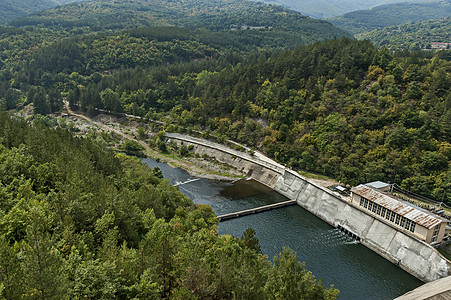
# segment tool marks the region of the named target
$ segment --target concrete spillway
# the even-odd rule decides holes
[[[361,244],[367,247],[424,282],[433,281],[451,275],[451,263],[430,245],[420,240],[405,234],[392,225],[379,221],[366,212],[361,210],[350,202],[342,198],[326,188],[314,183],[295,172],[260,155],[251,155],[229,149],[225,146],[202,140],[176,134],[166,134],[166,139],[171,140],[179,144],[185,143],[193,146],[196,153],[200,155],[207,155],[215,158],[220,162],[233,166],[248,176],[290,199],[326,222],[337,228],[341,228],[360,238]],[[256,213],[253,210],[249,212],[241,212],[239,215]]]
[[[271,210],[288,206],[297,204],[297,200],[288,200],[290,201],[286,201],[273,204],[250,209],[232,213],[221,215],[217,217],[219,221],[225,221],[223,220],[233,219],[248,215],[253,214],[259,213]]]

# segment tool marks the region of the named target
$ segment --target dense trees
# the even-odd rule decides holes
[[[70,106],[95,115],[97,108],[119,113],[123,112],[170,123],[166,129],[184,131],[203,130],[223,141],[230,138],[261,150],[288,166],[326,174],[350,184],[376,180],[396,182],[413,191],[440,199],[451,200],[451,145],[450,63],[447,54],[395,52],[375,48],[370,42],[336,39],[294,48],[298,45],[345,34],[322,21],[315,21],[279,7],[239,1],[175,1],[119,1],[111,2],[94,1],[63,7],[14,22],[18,26],[37,23],[62,29],[0,27],[0,108],[8,110],[31,104],[37,115],[59,112],[65,97]],[[316,281],[290,250],[285,250],[271,265],[259,251],[259,244],[250,228],[239,238],[217,235],[215,214],[209,207],[195,205],[161,178],[159,170],[149,170],[135,160],[107,149],[93,138],[76,138],[66,130],[45,128],[38,115],[31,124],[0,112],[0,294],[6,298],[118,298],[225,299],[336,298],[337,292]],[[122,147],[128,153],[140,153],[142,146],[129,140]],[[166,151],[166,144],[160,141],[159,150]],[[181,155],[189,150],[180,148]]]
[[[376,45],[381,46],[385,46],[393,50],[402,49],[418,50],[423,49],[431,50],[431,42],[447,43],[451,41],[451,18],[447,17],[439,20],[434,20],[420,21],[397,26],[390,26],[356,35],[360,39],[369,39]]]
[[[33,103],[36,112],[45,113],[57,111],[61,106],[62,95],[66,95],[70,105],[94,114],[94,108],[106,109],[116,113],[123,112],[153,119],[163,118],[177,124],[181,130],[206,129],[223,139],[228,137],[262,150],[277,160],[290,166],[328,175],[350,184],[379,180],[395,182],[413,191],[441,200],[448,186],[449,158],[447,146],[450,142],[449,97],[450,76],[447,56],[440,53],[411,53],[407,51],[392,53],[385,48],[378,50],[368,42],[337,39],[275,53],[271,51],[249,54],[253,46],[222,47],[213,40],[211,45],[193,41],[202,40],[205,32],[163,28],[159,35],[153,28],[123,31],[120,35],[99,34],[71,39],[61,50],[59,43],[42,47],[30,54],[25,62],[13,65],[17,71],[2,70],[0,74],[5,80],[0,92],[3,107],[13,107],[17,104]],[[441,167],[423,163],[425,157],[437,157]],[[48,57],[55,57],[61,64],[54,65],[37,62]],[[145,45],[152,45],[153,52],[140,57],[140,49]],[[112,50],[120,49],[124,45],[130,52],[109,56]],[[65,54],[71,50],[77,59],[65,60]]]
[[[0,6],[0,24],[14,19],[15,18],[24,16],[41,10],[50,8],[55,6],[72,2],[78,1],[80,0],[46,0],[35,2],[37,1],[28,0],[20,1],[20,2],[12,0],[3,0]]]
[[[338,36],[349,36],[346,32],[333,26],[327,22],[303,16],[299,13],[284,8],[280,6],[268,5],[251,1],[198,0],[180,1],[152,0],[136,0],[131,2],[126,0],[118,0],[113,2],[101,0],[82,2],[78,4],[62,6],[26,17],[14,20],[10,23],[15,26],[40,25],[46,27],[71,29],[88,27],[92,30],[97,31],[108,29],[112,30],[148,26],[174,26],[195,29],[203,28],[212,31],[259,31],[263,33],[262,37],[268,37],[280,35],[283,39],[292,38],[306,42],[310,42]]]
[[[385,48],[378,50],[369,43],[343,39],[320,43],[283,52],[279,55],[248,57],[235,67],[221,70],[200,64],[186,64],[152,71],[143,79],[141,68],[102,78],[98,84],[89,86],[98,91],[108,87],[119,94],[125,111],[153,118],[170,114],[174,122],[186,127],[200,126],[221,136],[228,137],[261,149],[278,160],[290,166],[329,175],[350,184],[379,180],[395,182],[415,192],[440,199],[448,189],[449,163],[449,107],[450,83],[449,62],[440,58],[440,54],[400,52],[393,54]],[[87,89],[81,89],[80,99],[86,93]]]
[[[358,34],[389,26],[401,25],[422,20],[423,21],[440,19],[451,16],[451,4],[446,1],[424,1],[419,3],[406,2],[387,4],[374,7],[370,9],[350,12],[340,16],[329,19],[331,23],[355,34]]]
[[[159,170],[150,170],[137,160],[111,151],[91,139],[74,137],[67,130],[46,128],[38,121],[32,125],[22,120],[12,119],[5,113],[0,114],[0,295],[7,299],[26,297],[42,299],[85,298],[108,299],[116,298],[225,299],[236,298],[257,299],[278,299],[283,287],[274,286],[279,278],[294,278],[289,282],[305,288],[293,293],[295,299],[314,295],[319,299],[335,299],[338,293],[335,289],[327,289],[304,269],[292,265],[296,258],[293,253],[283,252],[284,261],[271,266],[264,256],[258,252],[258,243],[250,230],[240,239],[225,235],[219,236],[216,229],[217,219],[211,207],[195,205],[175,188],[162,179]]]

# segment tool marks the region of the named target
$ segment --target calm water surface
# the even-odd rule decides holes
[[[219,233],[240,236],[247,228],[251,227],[255,229],[263,252],[271,259],[287,246],[296,251],[299,260],[305,261],[307,269],[311,271],[317,278],[321,278],[327,286],[332,284],[340,290],[340,299],[392,299],[423,284],[419,280],[392,264],[323,221],[299,206],[291,206],[284,208],[226,221],[219,223]],[[225,183],[192,177],[184,170],[148,159],[142,160],[152,168],[156,166],[162,170],[164,177],[174,185],[178,185],[180,190],[196,203],[209,204],[218,215],[287,200],[284,196],[252,182]]]

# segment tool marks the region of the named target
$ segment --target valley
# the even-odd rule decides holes
[[[446,217],[446,207],[451,205],[451,60],[449,44],[449,0],[408,3],[302,1],[306,10],[258,2],[235,0],[114,0],[97,0],[68,3],[54,2],[47,7],[33,7],[0,25],[0,298],[73,299],[337,299],[356,299],[354,285],[365,287],[358,293],[372,299],[392,299],[421,284],[403,270],[426,282],[450,275],[447,249],[434,249],[449,240],[446,218],[431,216],[441,227],[433,228],[398,208],[417,212],[408,194],[429,201],[417,214],[430,216],[427,208]],[[378,194],[365,205],[348,190],[372,182],[390,183],[403,205]],[[217,215],[283,201],[285,197],[299,205],[219,223]],[[336,16],[330,22],[306,16]],[[7,2],[17,10],[21,10],[19,3]],[[252,179],[267,186],[258,189]],[[387,280],[387,269],[394,277]]]

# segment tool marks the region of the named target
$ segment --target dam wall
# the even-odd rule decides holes
[[[435,248],[424,242],[400,231],[391,225],[377,219],[356,207],[348,200],[319,185],[314,184],[291,170],[287,170],[276,182],[274,190],[291,199],[296,200],[298,204],[328,223],[335,227],[342,227],[359,238],[362,244],[408,272],[423,281],[428,282],[451,275],[451,262],[442,256]]]
[[[375,218],[367,212],[361,210],[352,204],[350,199],[341,196],[322,186],[315,184],[297,173],[259,154],[251,155],[247,153],[234,150],[211,142],[177,134],[165,134],[166,138],[179,144],[193,145],[195,153],[212,157],[222,163],[228,164],[240,170],[249,177],[271,188],[291,200],[296,200],[296,203],[334,227],[340,227],[360,238],[362,244],[421,280],[428,282],[451,275],[451,263],[434,248],[428,244],[396,228],[390,223],[386,223]]]
[[[206,155],[214,158],[219,162],[232,166],[241,172],[247,177],[257,181],[264,185],[273,189],[277,180],[284,172],[284,167],[280,165],[273,163],[267,158],[258,153],[253,155],[245,152],[234,150],[224,146],[211,142],[182,135],[170,133],[165,135],[165,139],[175,142],[179,147],[182,143],[188,145],[193,145],[193,149],[195,153],[201,156]]]

